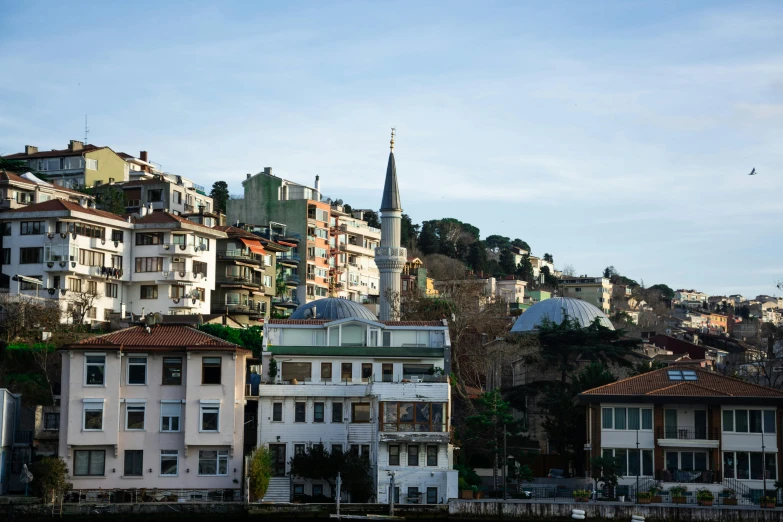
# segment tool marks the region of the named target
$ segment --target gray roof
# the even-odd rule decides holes
[[[299,306],[288,319],[306,320],[312,319],[335,320],[349,318],[359,318],[373,321],[377,321],[377,317],[365,307],[361,304],[347,299],[337,298],[322,298]]]
[[[383,195],[382,200],[381,211],[388,210],[395,210],[400,211],[402,210],[397,180],[395,159],[393,152],[390,152],[386,175]]]
[[[588,326],[598,317],[602,325],[613,330],[614,328],[611,322],[603,312],[591,304],[577,298],[556,297],[541,301],[532,306],[517,319],[510,332],[528,332],[536,330],[545,317],[553,323],[561,324],[566,316],[578,320],[582,327]]]

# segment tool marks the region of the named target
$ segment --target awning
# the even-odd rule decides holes
[[[252,252],[261,255],[265,255],[265,252],[259,240],[252,240],[243,238],[239,238]]]
[[[278,241],[279,244],[282,245],[295,248],[298,246],[297,244],[283,241]]]

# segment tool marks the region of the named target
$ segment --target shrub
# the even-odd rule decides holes
[[[258,501],[264,496],[267,491],[272,473],[272,465],[271,456],[267,447],[261,446],[254,451],[250,457],[248,472],[250,492]]]
[[[640,499],[647,499],[652,497],[654,495],[650,492],[641,492],[637,493],[637,498]]]
[[[704,489],[700,489],[697,493],[696,498],[700,501],[707,501],[714,500],[714,496],[712,492],[710,490]]]
[[[578,498],[582,498],[589,497],[591,493],[587,490],[582,489],[578,489],[573,491],[573,496]]]
[[[761,503],[776,503],[776,498],[774,497],[768,496],[764,496],[759,499],[760,504]]]
[[[43,498],[45,502],[54,502],[59,495],[72,488],[72,484],[66,481],[68,472],[66,463],[62,458],[56,457],[46,457],[41,460],[32,464],[30,470],[34,478],[31,484],[33,493]]]
[[[471,487],[464,477],[459,477],[458,482],[458,489],[461,490],[466,490],[471,489]]]
[[[672,497],[684,497],[687,491],[687,488],[683,486],[674,486],[670,488],[669,492]]]

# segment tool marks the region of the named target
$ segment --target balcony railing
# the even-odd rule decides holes
[[[17,430],[14,434],[14,444],[33,444],[33,434],[34,434],[33,430]]]
[[[300,278],[298,274],[285,274],[284,277],[285,282],[288,283],[298,285],[300,282]]]
[[[294,306],[298,306],[300,303],[297,297],[284,296],[286,297],[272,297],[272,303],[276,305]]]
[[[217,251],[216,255],[218,260],[224,260],[237,259],[259,263],[263,263],[263,257],[254,253],[242,250],[236,249],[230,250],[221,250]]]
[[[294,262],[299,263],[301,259],[298,253],[282,253],[277,256],[278,262],[282,261],[283,262]]]
[[[216,282],[219,284],[238,284],[252,286],[262,286],[263,282],[259,279],[253,279],[252,277],[236,276],[219,276]]]
[[[719,430],[714,428],[687,426],[666,426],[657,428],[657,438],[662,439],[693,440],[719,440]]]
[[[719,483],[722,479],[720,470],[705,470],[701,471],[689,470],[659,470],[655,470],[655,479],[660,481],[682,483],[699,483],[704,484]]]

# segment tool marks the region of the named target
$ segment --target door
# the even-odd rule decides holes
[[[693,435],[695,439],[706,440],[707,438],[707,410],[695,410],[694,413],[694,435]]]
[[[382,382],[392,382],[393,378],[393,364],[389,363],[383,363],[382,366]]]
[[[665,409],[664,412],[664,438],[671,439],[678,438],[677,431],[677,409]]]
[[[270,444],[269,446],[273,471],[273,476],[278,477],[284,477],[286,474],[286,444]]]

